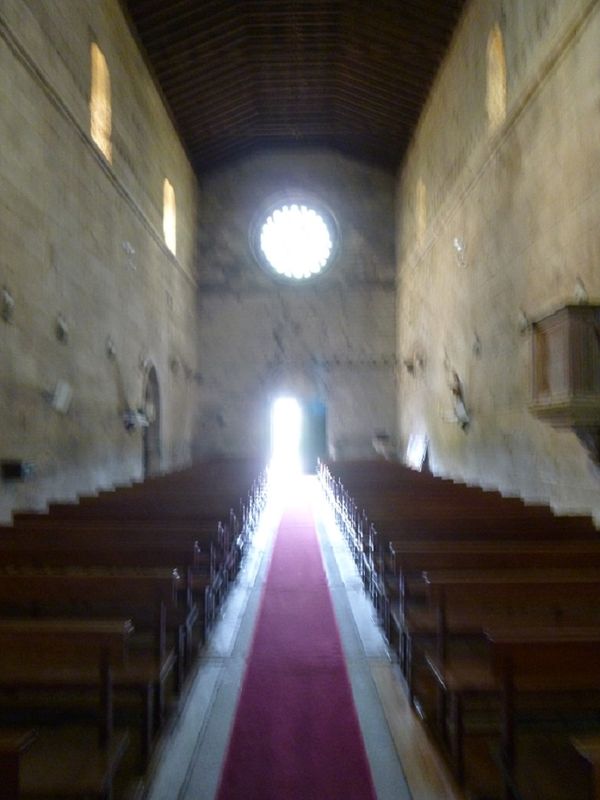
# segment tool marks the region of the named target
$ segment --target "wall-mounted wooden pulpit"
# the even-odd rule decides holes
[[[557,427],[570,427],[585,445],[596,462],[600,460],[600,305],[567,305],[533,323],[532,328],[532,399],[529,408],[535,416]]]

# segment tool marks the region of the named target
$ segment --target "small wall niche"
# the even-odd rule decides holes
[[[532,414],[556,427],[571,428],[585,445],[594,461],[600,464],[600,305],[567,305],[533,323],[532,328],[532,399],[529,407]]]

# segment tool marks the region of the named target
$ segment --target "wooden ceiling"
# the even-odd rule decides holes
[[[123,0],[196,169],[201,173],[260,147],[326,145],[394,169],[402,158],[465,0],[228,0]]]

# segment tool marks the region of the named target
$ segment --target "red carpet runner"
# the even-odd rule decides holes
[[[288,508],[279,527],[248,664],[218,794],[218,800],[375,800],[375,794],[354,704],[312,517],[306,508]]]

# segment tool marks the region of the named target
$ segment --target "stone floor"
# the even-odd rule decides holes
[[[460,797],[453,788],[421,725],[407,705],[399,680],[399,675],[375,620],[372,606],[366,596],[347,547],[320,492],[315,478],[304,478],[314,511],[335,612],[345,654],[355,702],[379,800],[448,800]],[[159,746],[146,796],[148,800],[212,800],[215,796],[249,650],[272,545],[284,500],[283,492],[272,494],[235,587],[231,592],[221,616],[202,655],[178,711]]]

